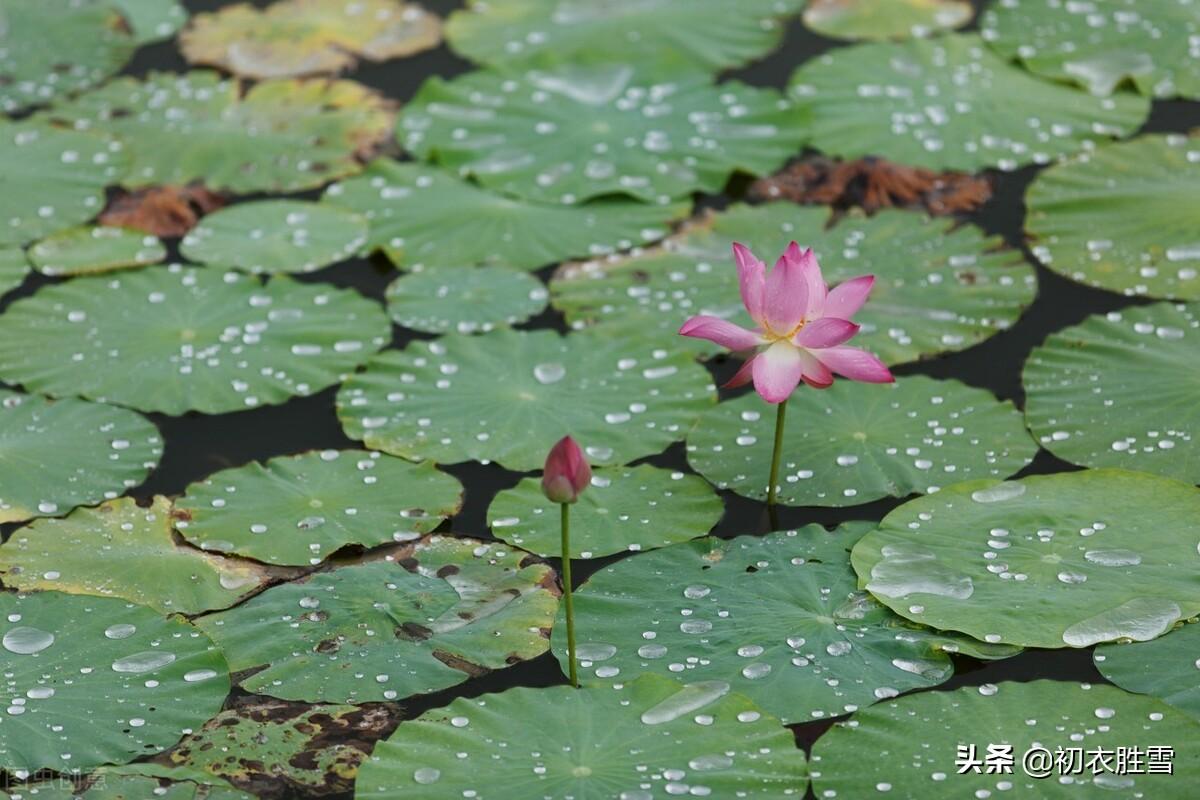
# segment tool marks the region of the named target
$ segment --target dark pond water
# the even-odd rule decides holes
[[[167,447],[160,468],[133,494],[142,501],[156,494],[177,495],[190,483],[221,469],[316,448],[351,448],[359,445],[344,435],[333,410],[336,388],[275,407],[224,415],[151,416],[164,435]],[[965,352],[895,369],[895,373],[957,378],[1023,405],[1020,371],[1027,354],[1051,333],[1077,323],[1089,315],[1125,307],[1139,302],[1077,285],[1038,266],[1038,299],[1012,328]],[[938,690],[1005,680],[1052,679],[1105,682],[1093,666],[1090,650],[1030,650],[1015,658],[984,664],[968,658],[956,658],[956,676]],[[381,64],[367,64],[347,75],[404,104],[428,76],[452,77],[474,68],[443,46],[407,59]],[[540,687],[566,683],[556,660],[548,655],[465,683],[450,690],[406,701],[398,719],[408,719],[453,700],[519,686]],[[491,540],[484,518],[494,494],[516,484],[521,476],[494,465],[466,464],[445,468],[461,480],[467,489],[463,510],[439,530]],[[1024,192],[1037,170],[1035,166],[1012,173],[993,173],[993,198],[968,220],[1029,255],[1023,241]],[[840,44],[806,31],[797,20],[789,27],[783,46],[763,61],[728,74],[753,85],[782,87],[798,65]],[[298,279],[350,287],[382,303],[385,286],[397,275],[385,259],[353,259]],[[780,527],[791,528],[815,522],[830,526],[852,519],[878,519],[904,501],[891,499],[846,509],[784,508],[779,513]],[[725,514],[712,535],[727,537],[767,531],[765,506],[724,491]],[[1200,125],[1200,103],[1157,101],[1142,132],[1185,132]],[[151,71],[182,71],[188,68],[171,41],[143,48],[125,72],[139,76]],[[1019,476],[1077,469],[1043,451]],[[644,462],[689,472],[682,443]],[[833,720],[792,725],[798,744],[806,750]],[[724,195],[697,197],[698,205],[718,208],[741,196],[748,182],[735,181]],[[520,327],[566,330],[561,314],[550,310]],[[575,563],[575,585],[621,556]],[[35,274],[0,304],[0,309],[51,281]],[[443,15],[462,5],[452,0],[420,0],[425,7]],[[218,0],[185,0],[193,14],[229,4]],[[399,348],[424,335],[396,327],[392,346]],[[710,365],[719,383],[728,378],[736,365],[719,361]],[[462,235],[471,236],[470,220],[463,221]],[[552,265],[537,273],[548,280]]]

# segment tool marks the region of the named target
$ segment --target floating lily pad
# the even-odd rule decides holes
[[[483,336],[448,336],[433,342],[415,341],[402,351],[390,350],[375,357],[364,372],[351,377],[338,393],[338,415],[347,434],[370,447],[407,458],[441,462],[494,461],[516,471],[540,469],[551,446],[566,434],[585,444],[588,458],[596,466],[621,464],[658,452],[684,437],[699,415],[716,401],[710,375],[683,350],[669,349],[670,341],[609,336],[603,331],[586,331],[563,337],[549,330],[523,331],[500,329]]]
[[[1200,17],[1192,0],[1104,0],[1100,2],[1063,2],[1059,0],[1008,0],[990,7],[981,17],[982,36],[996,51],[1009,58],[1018,59],[1030,71],[1046,77],[1078,84],[1097,95],[1109,95],[1127,84],[1143,95],[1165,98],[1177,96],[1200,98],[1200,62],[1197,58],[1196,42],[1200,36]]]
[[[681,339],[675,335],[687,317],[702,313],[718,315],[750,328],[754,325],[743,308],[729,242],[742,241],[764,258],[774,258],[793,238],[816,252],[825,278],[833,284],[863,274],[874,274],[877,279],[869,301],[855,317],[863,329],[853,343],[869,350],[891,365],[971,346],[1010,326],[1033,300],[1036,284],[1033,269],[1014,251],[1001,250],[998,238],[982,236],[977,229],[902,211],[884,211],[871,218],[846,217],[827,231],[827,209],[798,207],[790,203],[773,203],[762,206],[735,206],[726,212],[713,214],[665,242],[665,248],[631,256],[566,266],[551,283],[552,301],[574,326],[603,321],[642,331],[657,329],[664,340]],[[688,339],[680,345],[708,355],[721,349],[706,340]]]
[[[1200,480],[1200,408],[1195,401],[1200,394],[1200,326],[1194,306],[1159,303],[1088,318],[1083,324],[1052,334],[1043,346],[1032,351],[1023,371],[1027,423],[1044,447],[1068,462],[1095,467],[1113,466],[1155,473],[1197,484]]]
[[[270,797],[321,796],[348,791],[359,764],[366,758],[367,741],[378,737],[382,728],[390,728],[388,711],[380,708],[367,709],[348,705],[326,705],[306,706],[273,700],[243,705],[222,712],[186,738],[165,757],[172,764]]]
[[[723,503],[705,481],[697,477],[648,465],[596,469],[590,486],[571,509],[571,558],[593,558],[625,551],[649,550],[707,534],[723,515]],[[561,557],[560,514],[558,505],[548,501],[542,491],[539,478],[526,478],[516,486],[498,494],[488,509],[488,523],[494,535],[514,545],[543,556]]]
[[[104,204],[106,186],[117,183],[125,174],[129,162],[127,153],[114,142],[101,136],[77,131],[57,129],[31,122],[0,122],[0,245],[20,245],[86,221],[99,213]]]
[[[330,186],[323,199],[359,212],[371,222],[367,248],[381,250],[398,266],[415,270],[426,267],[503,266],[533,270],[571,257],[611,253],[657,240],[669,233],[670,221],[687,215],[689,203],[649,204],[618,198],[600,199],[582,206],[531,203],[486,190],[427,165],[379,159],[371,163],[362,175]],[[464,234],[460,220],[471,219],[471,233]]]
[[[546,652],[550,627],[558,601],[554,571],[524,553],[499,544],[435,536],[411,546],[390,559],[314,574],[305,580],[277,586],[230,610],[198,619],[197,623],[216,640],[235,671],[262,668],[240,681],[246,690],[292,700],[360,703],[396,699],[440,690]]]
[[[808,783],[803,752],[795,748],[790,732],[724,683],[712,681],[683,685],[659,676],[648,676],[621,688],[517,688],[476,698],[462,698],[401,725],[388,741],[381,742],[359,772],[355,797],[383,800],[441,800],[450,796],[503,798],[570,797],[579,800],[638,800],[676,795],[751,798],[803,796]]]
[[[629,66],[609,64],[595,67],[574,66],[522,73],[471,72],[450,82],[437,77],[428,80],[400,116],[398,136],[406,149],[493,189],[534,201],[573,204],[603,195],[618,194],[661,203],[699,191],[720,191],[732,173],[766,174],[798,151],[803,140],[805,116],[773,90],[754,88],[730,81],[716,87],[700,77],[671,82],[648,81]]]
[[[1200,564],[1200,532],[1194,524],[1200,509],[1200,490],[1172,480],[1123,470],[1104,469],[1027,478],[1017,481],[968,481],[907,503],[885,517],[878,530],[865,536],[854,548],[851,560],[863,587],[905,618],[941,629],[957,630],[984,641],[1048,648],[1079,647],[1121,639],[1150,640],[1164,633],[1177,621],[1200,613],[1200,585],[1192,578]]]
[[[29,272],[30,268],[24,252],[21,248],[8,248],[0,247],[0,297],[21,285]]]
[[[170,38],[187,22],[188,12],[178,0],[111,0],[112,4],[121,12],[139,44],[145,44]]]
[[[368,88],[350,81],[300,80],[264,81],[245,91],[239,81],[223,78],[212,71],[200,70],[183,74],[153,73],[144,81],[126,76],[45,112],[43,116],[55,123],[84,130],[94,130],[120,137],[133,161],[122,182],[128,188],[159,184],[182,184],[202,180],[210,190],[244,193],[263,191],[297,191],[318,187],[329,181],[361,170],[360,156],[368,155],[391,131],[392,116],[388,102]]]
[[[910,689],[938,685],[954,675],[950,652],[992,659],[1016,654],[1017,648],[982,643],[954,634],[942,634],[910,624],[859,590],[847,556],[850,546],[875,523],[853,522],[830,534],[817,525],[760,537],[744,536],[729,540],[706,538],[626,559],[597,572],[575,596],[581,680],[587,685],[622,684],[648,672],[730,686],[788,724],[842,714]],[[554,649],[561,663],[566,663],[562,615],[555,626]]]
[[[1144,136],[1132,141],[1103,147],[1038,174],[1027,193],[1027,230],[1033,240],[1032,252],[1048,268],[1078,282],[1125,294],[1192,300],[1200,299],[1200,236],[1194,223],[1200,213],[1200,199],[1195,189],[1200,177],[1200,145],[1194,136]]]
[[[28,258],[41,273],[54,276],[87,274],[158,263],[166,257],[166,249],[157,237],[132,229],[102,226],[90,226],[70,229],[51,235],[29,248]]]
[[[20,521],[36,517],[64,514],[79,505],[89,505],[113,498],[140,484],[159,461],[164,445],[156,427],[138,414],[125,409],[69,398],[54,401],[0,389],[0,522]]]
[[[44,104],[99,83],[120,70],[135,50],[135,42],[121,16],[110,4],[72,0],[3,0],[0,4],[0,110],[9,114],[27,106]]]
[[[1079,90],[1033,77],[991,52],[976,34],[954,34],[899,43],[875,43],[837,49],[801,66],[791,79],[791,94],[812,116],[811,138],[814,146],[828,154],[852,158],[875,155],[907,164],[932,168],[975,170],[990,167],[1011,170],[1028,163],[1045,163],[1111,138],[1126,136],[1139,128],[1149,111],[1149,100],[1125,93],[1099,99]]]
[[[0,593],[0,612],[6,620],[2,629],[8,711],[0,725],[0,761],[10,771],[85,769],[94,765],[126,762],[166,748],[219,710],[230,688],[226,663],[207,637],[178,617],[163,618],[150,609],[111,598],[85,597],[54,592],[22,594]]]
[[[839,39],[866,40],[897,39],[924,36],[937,32],[962,27],[975,15],[971,4],[965,0],[811,0],[804,11],[803,20],[806,26],[822,35]]]
[[[247,3],[232,4],[212,13],[198,14],[179,40],[183,54],[191,63],[219,66],[235,74],[258,79],[334,73],[355,67],[359,57],[378,62],[413,54],[436,46],[441,40],[441,21],[416,4],[389,0],[279,0],[260,10]]]
[[[721,0],[616,0],[600,3],[589,0],[510,0],[501,3],[472,0],[465,10],[455,12],[448,18],[446,34],[451,48],[468,59],[495,66],[508,67],[518,63],[573,63],[620,62],[684,72],[713,73],[753,61],[777,47],[783,35],[782,18],[799,10],[803,0],[743,0],[735,5]]]
[[[435,469],[431,463],[415,464],[377,453],[328,450],[278,458],[223,471],[189,487],[185,496],[176,502],[176,526],[185,537],[203,549],[246,556],[271,564],[298,565],[317,564],[345,545],[355,544],[367,546],[414,540],[431,531],[461,507],[463,489],[456,479]]]
[[[122,498],[91,508],[77,510],[64,519],[41,520],[20,529],[0,547],[0,571],[7,586],[23,590],[59,590],[67,593],[117,597],[148,606],[161,612],[192,614],[228,606],[265,583],[265,575],[257,565],[229,560],[176,544],[172,535],[170,500],[158,496],[150,508],[141,508],[131,498]]]
[[[43,288],[31,297],[15,301],[0,318],[0,378],[52,396],[80,395],[145,410],[176,414],[191,410],[218,413],[283,402],[293,395],[309,395],[338,382],[390,338],[390,328],[381,307],[352,291],[276,277],[264,285],[256,277],[210,269],[174,266],[105,276],[86,277]]]
[[[777,500],[786,505],[845,506],[919,493],[931,493],[946,485],[978,477],[1007,477],[1029,464],[1038,449],[1024,428],[1020,413],[1010,402],[997,400],[990,392],[953,381],[911,375],[883,385],[838,381],[829,389],[802,388],[790,398]],[[690,464],[716,486],[756,499],[766,499],[775,427],[775,407],[765,404],[756,394],[750,393],[720,404],[702,417],[688,436],[687,449]]]
[[[1200,720],[1200,682],[1197,677],[1200,666],[1200,624],[1190,623],[1184,625],[1157,639],[1147,642],[1104,645],[1096,648],[1093,656],[1096,667],[1106,678],[1126,690],[1156,697]]]
[[[1076,800],[1082,797],[1138,798],[1143,797],[1182,798],[1200,774],[1200,724],[1157,700],[1135,696],[1110,686],[1040,680],[1027,683],[1008,682],[963,688],[950,692],[925,692],[867,708],[835,726],[817,741],[812,754],[813,788],[817,797],[861,798],[870,797],[1036,797],[1048,800]],[[1147,746],[1174,747],[1174,774],[1147,774]],[[1011,770],[988,769],[989,746],[1011,745]],[[1134,751],[1136,747],[1141,767],[1119,769],[1116,750]],[[964,768],[960,749],[979,764]],[[991,756],[990,763],[1004,762],[1003,755]],[[1101,760],[1092,762],[1090,753],[1102,752]],[[1022,763],[1032,749],[1032,761]]]
[[[524,272],[505,267],[441,268],[426,270],[401,277],[388,286],[386,295],[389,314],[397,324],[411,329],[432,333],[480,333],[523,322],[545,309],[548,296],[547,288],[537,279]]]
[[[256,273],[311,272],[354,256],[366,241],[368,223],[359,215],[325,204],[292,200],[268,200],[234,205],[204,217],[180,242],[180,252],[194,262],[242,269]]]

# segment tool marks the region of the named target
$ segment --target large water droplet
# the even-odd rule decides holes
[[[533,371],[535,379],[542,384],[547,385],[559,382],[565,377],[565,367],[561,363],[553,362],[539,364],[535,366]]]
[[[429,767],[423,767],[414,771],[413,775],[413,779],[417,784],[428,785],[439,781],[441,774],[439,769]]]
[[[1016,498],[1024,494],[1027,488],[1024,484],[1016,482],[1003,482],[985,489],[976,490],[971,496],[974,501],[982,503],[988,503],[1004,501]]]
[[[666,723],[697,710],[719,699],[730,691],[730,684],[720,681],[705,681],[685,685],[681,690],[671,695],[641,715],[641,720],[644,724],[653,725]]]
[[[0,641],[5,649],[17,654],[34,654],[42,651],[49,647],[55,640],[54,634],[31,627],[22,626],[8,630]]]
[[[123,624],[115,624],[107,628],[103,633],[107,638],[116,640],[128,638],[136,632],[136,626],[129,624],[121,623]]]
[[[141,673],[151,671],[170,664],[175,661],[176,657],[173,653],[162,651],[143,651],[114,661],[112,665],[113,670],[120,673]]]

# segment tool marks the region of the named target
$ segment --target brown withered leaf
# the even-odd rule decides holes
[[[829,205],[840,211],[857,206],[870,214],[887,207],[922,208],[932,215],[948,215],[973,212],[991,197],[991,185],[986,177],[960,172],[938,172],[918,167],[905,166],[874,157],[845,161],[814,155],[792,163],[776,174],[754,181],[749,190],[749,197],[758,200],[786,199],[796,203]]]
[[[222,207],[227,203],[227,198],[196,183],[183,186],[156,186],[130,192],[122,190],[114,196],[99,217],[99,221],[105,225],[137,229],[164,238],[181,237],[193,228],[201,217]]]

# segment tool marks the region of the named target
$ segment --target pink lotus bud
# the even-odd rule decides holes
[[[575,503],[589,484],[592,476],[591,469],[580,447],[569,435],[559,441],[551,450],[546,459],[542,481],[543,494],[554,503]]]

